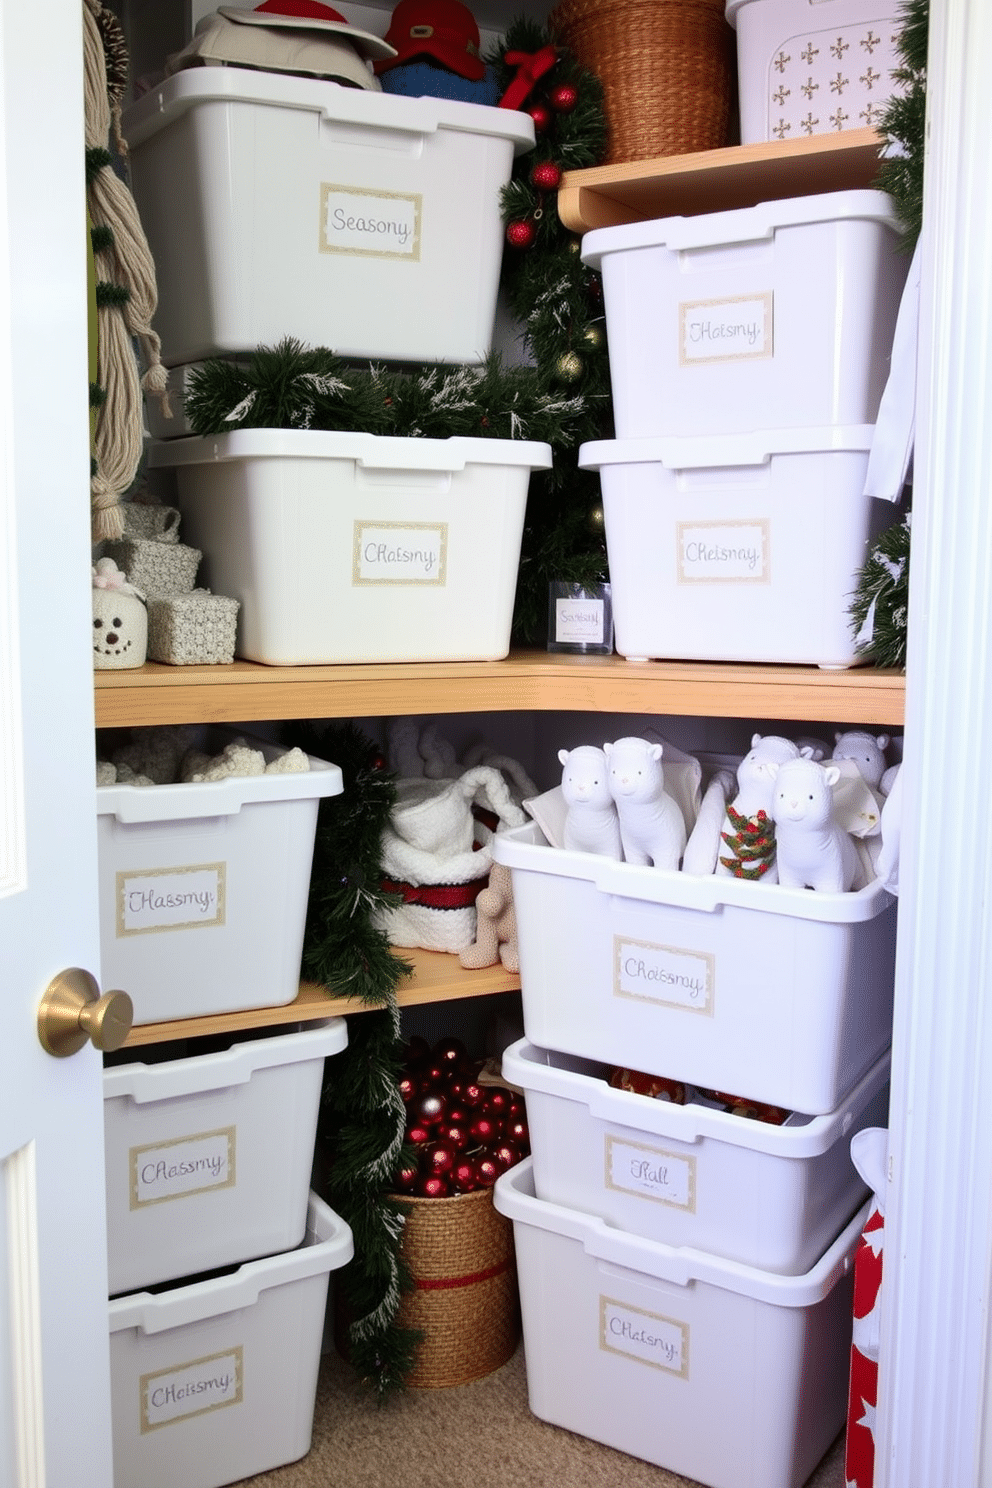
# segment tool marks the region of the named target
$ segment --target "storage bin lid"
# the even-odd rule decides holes
[[[581,254],[583,262],[598,269],[607,254],[645,248],[664,248],[674,252],[719,246],[727,247],[772,238],[779,228],[809,226],[847,220],[868,219],[892,231],[894,238],[901,230],[891,198],[881,190],[861,189],[763,202],[752,207],[690,216],[678,216],[596,229],[583,237]]]
[[[883,1054],[830,1114],[812,1116],[797,1114],[782,1126],[762,1122],[696,1103],[677,1104],[611,1086],[603,1076],[583,1072],[592,1062],[538,1048],[524,1037],[502,1052],[502,1078],[522,1088],[526,1094],[536,1092],[584,1105],[594,1119],[689,1143],[707,1140],[788,1160],[806,1160],[823,1154],[843,1138],[858,1117],[888,1081],[891,1061],[889,1051]]]
[[[342,1017],[334,1017],[297,1030],[237,1042],[220,1052],[202,1053],[156,1063],[143,1063],[140,1049],[135,1049],[133,1061],[106,1067],[103,1073],[103,1092],[105,1101],[126,1097],[141,1105],[244,1085],[260,1070],[325,1059],[343,1050],[347,1044],[347,1020]]]
[[[294,1250],[248,1262],[230,1273],[153,1293],[142,1291],[109,1300],[109,1327],[111,1333],[134,1327],[149,1335],[216,1317],[255,1305],[262,1291],[330,1272],[346,1264],[353,1257],[353,1234],[348,1224],[312,1191],[309,1197],[306,1243]]]
[[[598,470],[605,466],[653,463],[675,470],[764,465],[775,455],[838,452],[868,452],[872,448],[874,425],[831,425],[808,428],[783,428],[691,437],[665,436],[588,442],[580,446],[577,459],[580,468]]]
[[[433,97],[412,98],[345,87],[323,79],[234,67],[203,67],[183,70],[164,80],[124,111],[121,131],[133,150],[197,105],[205,103],[228,103],[293,108],[324,115],[331,121],[368,128],[372,145],[376,129],[425,136],[443,129],[502,138],[511,142],[517,155],[535,146],[534,120],[520,111]]]
[[[227,434],[162,441],[149,445],[148,465],[162,467],[211,464],[215,462],[263,458],[331,459],[350,460],[366,468],[385,470],[456,472],[470,465],[507,465],[543,469],[552,467],[552,446],[533,441],[456,437],[444,439],[380,436],[364,432],[264,429],[240,429]]]
[[[535,1197],[532,1157],[528,1157],[501,1175],[494,1188],[494,1204],[497,1211],[516,1223],[527,1224],[579,1242],[588,1255],[604,1262],[685,1287],[699,1281],[777,1306],[808,1307],[822,1300],[852,1267],[854,1252],[871,1205],[866,1202],[810,1271],[798,1276],[773,1273],[688,1247],[674,1247],[620,1230],[598,1218]]]
[[[627,900],[717,913],[725,906],[814,921],[847,924],[868,922],[897,902],[876,878],[857,891],[827,893],[743,880],[730,876],[702,875],[614,861],[598,854],[551,847],[535,821],[496,833],[492,843],[494,860],[520,872],[537,872],[592,883],[601,893]]]
[[[319,798],[340,794],[343,789],[343,775],[337,765],[308,756],[310,768],[306,771],[229,777],[220,780],[154,785],[117,784],[97,787],[97,815],[114,815],[122,823],[140,823],[182,820],[234,815],[245,805],[254,803]],[[251,736],[239,730],[218,727],[209,731],[197,745],[206,754],[220,754],[227,743],[237,739],[262,752],[267,763],[287,752],[285,748]]]

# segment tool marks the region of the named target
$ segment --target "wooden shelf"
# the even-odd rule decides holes
[[[570,230],[580,233],[596,228],[678,215],[683,216],[755,206],[758,202],[873,186],[879,169],[881,137],[872,129],[861,129],[841,132],[598,167],[565,173],[558,195],[559,217]]]
[[[832,671],[810,667],[680,662],[631,662],[617,656],[574,656],[535,651],[514,652],[506,661],[293,667],[277,668],[240,661],[229,666],[175,667],[153,663],[131,671],[96,671],[96,727],[146,726],[162,724],[334,718],[519,711],[601,712],[830,722],[901,727],[904,717],[904,676],[900,673],[866,668]]]
[[[265,1007],[135,1026],[129,1034],[123,1046],[130,1047],[317,1020],[328,1017],[368,1011],[369,1007],[358,999],[334,996],[327,988],[304,981],[295,1002],[277,1007]],[[504,969],[501,965],[470,971],[463,969],[456,955],[403,948],[396,953],[413,964],[413,975],[398,988],[397,999],[400,1006],[410,1006],[497,994],[520,990],[519,976]]]

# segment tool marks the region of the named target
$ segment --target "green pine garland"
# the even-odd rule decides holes
[[[886,155],[881,163],[877,185],[891,195],[902,229],[901,248],[913,252],[922,228],[929,0],[907,0],[900,10],[902,24],[897,48],[903,64],[893,73],[903,88],[886,103],[878,129],[895,153]],[[881,535],[859,573],[850,612],[859,655],[876,666],[905,670],[906,662],[910,544],[910,519],[908,515]]]
[[[404,1145],[405,1110],[399,1090],[402,1050],[396,990],[411,965],[395,955],[384,933],[375,925],[375,911],[396,901],[381,889],[381,839],[396,797],[394,778],[371,743],[352,722],[336,725],[297,724],[289,730],[290,741],[312,754],[340,765],[345,790],[319,804],[302,959],[302,975],[332,988],[336,994],[358,997],[371,1010],[348,1018],[349,1045],[328,1067],[318,1124],[318,1181],[324,1197],[353,1229],[355,1258],[335,1277],[347,1323],[347,1354],[362,1381],[381,1400],[401,1387],[411,1367],[420,1335],[394,1322],[402,1291],[410,1282],[399,1253],[403,1213],[387,1196],[394,1174],[407,1156]]]
[[[877,541],[860,575],[858,587],[851,608],[852,619],[858,631],[865,630],[866,640],[859,649],[878,667],[905,669],[907,637],[911,513],[907,513],[903,520],[890,526]]]
[[[505,61],[507,53],[533,54],[550,45],[556,49],[557,64],[542,76],[522,107],[537,116],[535,151],[518,156],[501,197],[501,213],[508,232],[514,224],[529,224],[534,236],[528,247],[506,247],[500,279],[508,304],[523,326],[523,351],[552,382],[584,398],[587,411],[578,439],[567,444],[556,439],[554,469],[531,476],[514,609],[513,633],[517,642],[539,644],[546,640],[548,584],[554,580],[585,584],[609,579],[598,475],[577,468],[577,444],[613,436],[608,351],[600,274],[582,264],[579,238],[565,227],[558,216],[556,188],[534,184],[543,166],[573,171],[595,165],[606,151],[607,129],[602,86],[595,74],[580,66],[558,36],[525,17],[508,26],[502,45],[487,60],[495,67],[501,95],[515,78],[516,68]],[[556,107],[562,87],[571,90],[572,107]]]

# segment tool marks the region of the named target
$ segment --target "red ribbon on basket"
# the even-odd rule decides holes
[[[415,1285],[418,1290],[439,1290],[456,1288],[479,1283],[491,1279],[508,1271],[512,1263],[512,1256],[484,1270],[464,1276],[449,1278],[429,1279],[415,1278]]]
[[[418,905],[438,910],[451,910],[473,906],[488,881],[488,875],[465,883],[430,885],[414,885],[404,881],[382,879],[380,885],[383,892],[401,894],[404,903]]]

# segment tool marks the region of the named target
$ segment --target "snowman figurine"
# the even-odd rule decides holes
[[[142,666],[146,660],[148,622],[144,595],[127,581],[126,574],[120,570],[112,559],[101,557],[92,569],[93,617],[93,653],[95,669],[128,669]]]

